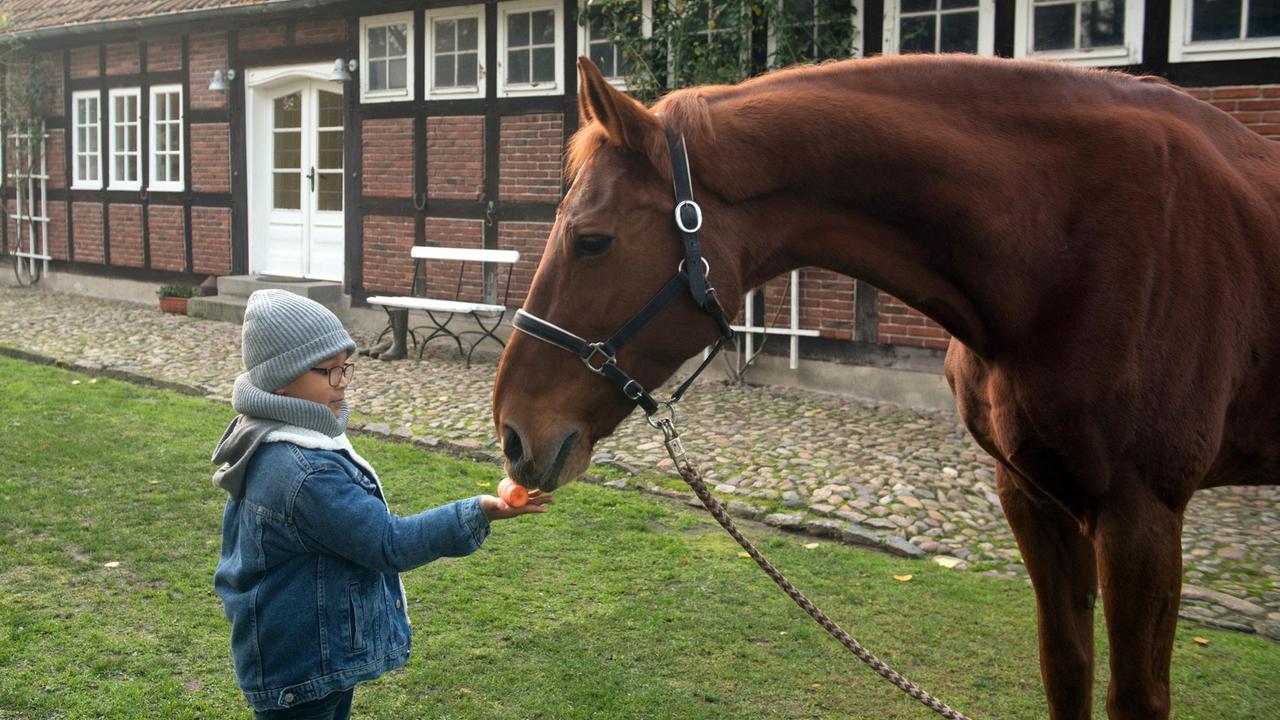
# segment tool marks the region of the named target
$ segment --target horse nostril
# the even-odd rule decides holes
[[[509,425],[504,425],[503,447],[503,451],[506,457],[513,467],[521,461],[523,455],[523,448],[519,433]]]

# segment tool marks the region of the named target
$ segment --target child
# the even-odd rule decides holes
[[[246,372],[236,378],[231,405],[241,414],[232,422],[213,453],[213,461],[222,464],[212,480],[231,495],[224,512],[221,555],[214,584],[231,624],[231,644],[237,680],[257,718],[348,718],[354,686],[405,664],[410,652],[410,630],[404,590],[398,574],[444,556],[465,556],[475,551],[489,534],[489,521],[545,510],[552,497],[532,493],[528,504],[517,509],[492,496],[476,496],[403,518],[390,514],[376,473],[355,451],[344,433],[349,413],[343,397],[352,374],[355,343],[331,311],[306,298],[281,290],[260,290],[249,298],[243,325],[243,358]]]

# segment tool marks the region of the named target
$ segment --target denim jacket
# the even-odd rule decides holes
[[[347,689],[404,665],[411,650],[410,629],[403,588],[398,573],[446,556],[465,556],[475,551],[490,533],[478,496],[405,517],[389,514],[378,478],[369,465],[352,449],[345,435],[334,438],[299,427],[259,423],[255,435],[252,420],[230,427],[214,458],[226,462],[214,482],[232,493],[224,511],[221,555],[214,582],[231,625],[231,644],[238,684],[255,710],[286,708]]]

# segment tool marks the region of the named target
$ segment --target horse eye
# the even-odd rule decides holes
[[[588,235],[578,237],[574,243],[574,254],[579,257],[588,257],[602,254],[610,249],[614,240],[613,236],[599,235]]]

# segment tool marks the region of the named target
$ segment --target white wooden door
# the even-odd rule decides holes
[[[265,151],[259,154],[259,161],[269,164],[260,175],[266,182],[266,245],[258,271],[265,274],[342,281],[344,263],[343,192],[343,98],[341,85],[313,80],[303,80],[277,86],[263,96],[258,117],[267,124]]]

